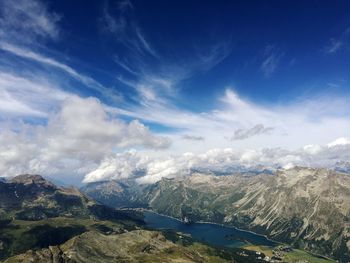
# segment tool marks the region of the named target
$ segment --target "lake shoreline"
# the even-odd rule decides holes
[[[249,233],[254,235],[262,237],[271,242],[276,243],[276,247],[278,245],[283,245],[283,243],[271,239],[265,235],[256,233],[252,231],[248,230],[241,229],[234,226],[217,223],[213,222],[201,221],[197,221],[192,223],[205,224],[207,224],[214,225],[226,228],[229,228],[243,232]],[[173,219],[179,222],[186,224],[184,221],[178,218],[171,216],[159,213],[151,209],[141,208],[126,208],[126,210],[132,210],[145,211],[169,218]]]
[[[248,230],[241,229],[234,226],[217,223],[211,222],[201,221],[197,221],[192,223],[193,224],[204,224],[213,225],[240,231],[243,232],[252,234],[261,237],[265,238],[267,241],[277,244],[274,246],[264,245],[260,245],[263,246],[271,248],[274,248],[280,245],[286,245],[291,246],[291,245],[276,241],[269,238],[265,235],[256,233],[252,231]],[[159,213],[151,209],[143,208],[124,208],[127,210],[136,210],[144,212],[144,211],[172,219],[184,224],[186,224],[184,221],[178,218],[171,216]],[[310,252],[306,250],[300,249],[314,256],[315,256],[336,262],[332,258],[322,255]],[[244,249],[245,245],[238,247]],[[297,249],[299,248],[295,248],[293,249]]]

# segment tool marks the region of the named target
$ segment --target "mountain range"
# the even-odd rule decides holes
[[[21,175],[11,179],[0,181],[0,261],[8,263],[27,263],[31,262],[42,263],[84,263],[113,262],[261,262],[255,253],[244,249],[227,250],[220,248],[210,247],[180,234],[165,231],[161,232],[145,228],[142,213],[131,210],[120,210],[101,204],[74,188],[66,188],[57,186],[38,175]]]
[[[106,202],[110,205],[119,206],[143,206],[162,214],[193,222],[202,221],[224,224],[266,235],[271,239],[290,244],[296,247],[334,258],[344,262],[350,261],[350,175],[332,170],[296,167],[288,170],[279,170],[273,173],[259,173],[254,176],[247,176],[239,173],[234,175],[216,176],[212,174],[194,173],[190,176],[170,179],[165,178],[154,184],[137,186],[133,189],[134,182],[103,182],[85,186],[82,191],[102,202]],[[122,204],[113,200],[127,200]],[[110,189],[119,189],[115,192]]]

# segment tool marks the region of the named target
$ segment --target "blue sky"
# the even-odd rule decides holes
[[[225,1],[204,4],[197,1],[178,1],[174,2],[154,1],[147,3],[143,1],[135,1],[127,5],[121,5],[118,1],[104,2],[98,1],[89,5],[77,1],[74,6],[60,1],[49,6],[64,16],[60,24],[64,31],[64,39],[54,44],[54,48],[70,58],[74,57],[79,65],[88,67],[81,69],[116,89],[123,91],[128,88],[115,81],[115,76],[119,74],[127,78],[129,73],[115,63],[112,58],[117,58],[122,62],[128,61],[133,70],[143,66],[149,73],[166,78],[177,77],[179,82],[175,86],[185,101],[192,102],[202,98],[206,102],[205,97],[219,96],[225,86],[234,86],[238,93],[255,101],[270,103],[289,100],[306,93],[318,93],[323,91],[348,92],[347,85],[350,65],[348,41],[349,41],[350,8],[348,1],[310,1],[306,2],[284,1]],[[142,41],[136,37],[138,32],[153,52],[145,49],[139,53],[133,45],[142,45]],[[115,21],[115,30],[109,28],[108,19]],[[204,103],[196,103],[195,109],[201,111]],[[84,11],[79,10],[84,5]],[[213,106],[210,100],[208,106]]]
[[[10,174],[29,170],[49,174],[66,173],[69,169],[80,175],[90,174],[98,167],[108,170],[111,166],[119,168],[115,161],[115,154],[125,154],[133,160],[129,167],[123,167],[124,175],[146,165],[155,165],[158,175],[193,167],[193,162],[184,165],[182,158],[193,159],[185,153],[205,155],[200,161],[193,161],[198,165],[208,158],[223,158],[234,163],[247,162],[256,164],[271,161],[271,155],[266,158],[266,149],[275,148],[282,159],[278,164],[290,166],[294,164],[313,165],[327,157],[342,161],[345,155],[327,148],[335,146],[347,153],[350,138],[350,1],[199,1],[38,1],[20,0],[17,4],[9,0],[0,0],[0,139],[3,145],[0,151],[3,161],[0,165],[1,172]],[[40,157],[34,159],[28,155],[32,150]],[[101,179],[106,174],[98,169]],[[318,154],[312,158],[303,154]],[[162,163],[156,165],[149,158]],[[228,148],[239,152],[226,152]]]

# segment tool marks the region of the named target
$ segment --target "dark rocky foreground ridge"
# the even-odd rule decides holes
[[[176,179],[164,179],[152,185],[139,186],[130,199],[130,206],[135,206],[134,201],[162,214],[169,215],[181,219],[186,218],[192,221],[203,221],[227,224],[266,235],[272,239],[291,244],[296,247],[308,250],[322,255],[326,255],[344,262],[350,262],[350,175],[325,169],[316,169],[298,167],[288,170],[282,170],[273,175],[269,174],[261,174],[249,177],[238,174],[229,176],[218,176],[196,173],[189,177]],[[117,195],[106,189],[113,189],[111,183],[105,182],[96,187],[88,185],[84,188],[88,194],[102,201],[106,198],[113,203],[113,198],[122,195],[125,201],[130,190],[124,191],[123,184],[118,184],[119,188]],[[107,190],[109,197],[104,194]]]
[[[161,232],[143,229],[141,214],[136,212],[119,210],[100,204],[73,188],[66,188],[58,187],[38,175],[21,175],[9,180],[0,180],[0,261],[8,263],[31,262],[74,263],[119,262],[260,262],[255,253],[238,249],[228,251],[214,248],[195,242],[190,237],[181,237],[175,233],[165,235]]]
[[[108,263],[131,262],[181,262],[186,263],[195,262],[199,263],[203,262],[248,262],[263,262],[255,259],[255,253],[246,251],[243,256],[238,256],[242,252],[236,253],[231,253],[217,250],[201,244],[188,245],[186,246],[180,245],[168,240],[161,232],[156,231],[136,230],[116,235],[105,235],[98,232],[86,232],[69,240],[63,244],[42,249],[35,251],[31,250],[8,259],[3,263],[28,263],[32,262],[39,263]]]

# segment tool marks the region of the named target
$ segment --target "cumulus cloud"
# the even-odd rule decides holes
[[[59,114],[52,117],[49,121],[48,130],[50,137],[55,139],[49,141],[48,147],[48,151],[55,154],[67,156],[76,155],[95,159],[102,155],[111,151],[114,147],[123,148],[136,146],[140,146],[159,149],[168,147],[170,142],[167,138],[156,136],[150,133],[149,129],[136,120],[132,121],[128,124],[116,119],[111,119],[103,108],[101,103],[96,99],[92,98],[84,99],[74,97],[65,101]]]
[[[138,171],[142,171],[145,167],[145,165],[148,161],[148,156],[143,155],[136,151],[129,151],[122,153],[117,153],[114,157],[110,156],[103,159],[99,166],[94,170],[87,174],[84,179],[84,182],[91,182],[105,180],[128,178],[134,176]]]
[[[169,147],[170,141],[168,138],[152,134],[146,126],[136,120],[127,123],[121,120],[111,117],[105,110],[103,106],[97,99],[91,98],[84,99],[74,96],[65,100],[59,112],[49,116],[47,126],[23,124],[15,129],[21,132],[16,132],[9,128],[4,128],[0,130],[0,174],[5,175],[13,175],[24,172],[36,173],[55,174],[59,172],[63,173],[81,173],[85,169],[89,169],[101,161],[106,155],[110,155],[116,150],[124,149],[132,147],[138,147],[150,149],[163,149]]]
[[[230,140],[243,140],[253,136],[265,134],[268,134],[275,128],[271,127],[266,127],[262,124],[258,124],[253,127],[248,129],[239,129],[234,132],[234,136],[231,137]]]

